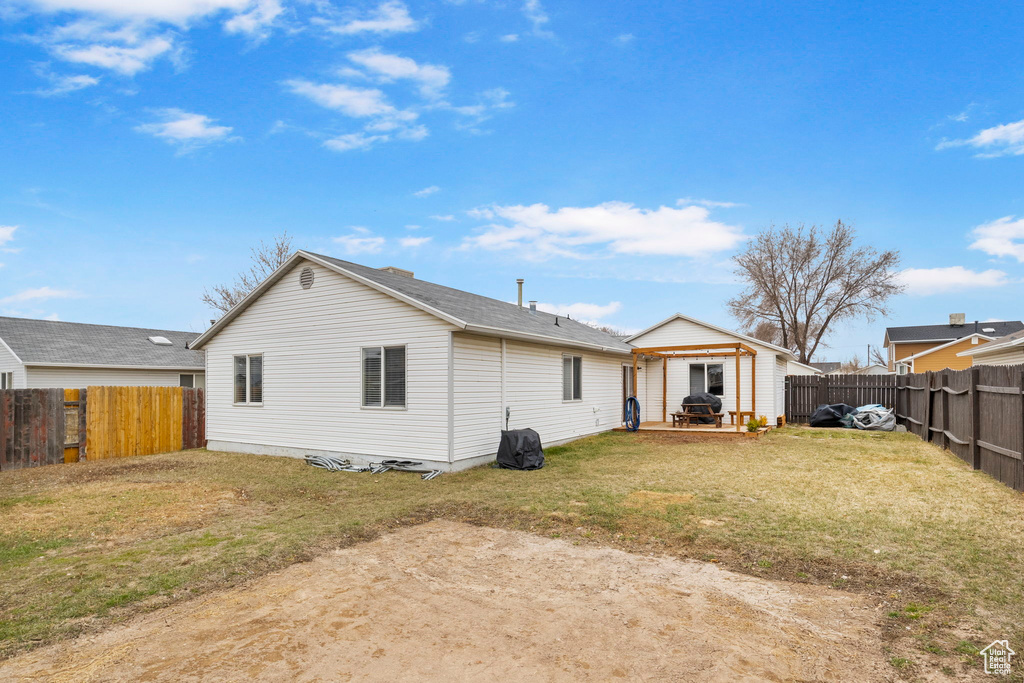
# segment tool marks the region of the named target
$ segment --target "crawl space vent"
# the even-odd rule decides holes
[[[300,284],[303,289],[310,289],[314,280],[314,272],[309,266],[302,269],[300,276]]]

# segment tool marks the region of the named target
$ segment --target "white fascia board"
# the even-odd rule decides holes
[[[465,331],[493,337],[512,339],[553,346],[569,347],[602,352],[625,356],[632,356],[632,351],[617,349],[597,344],[593,344],[544,335],[513,331],[501,328],[479,325],[466,325]]]
[[[975,337],[992,341],[992,338],[982,334],[972,334],[961,338],[953,340],[944,344],[939,345],[913,355],[900,359],[902,361],[913,360],[930,354]]]
[[[23,365],[27,368],[35,367],[52,368],[77,368],[110,369],[148,370],[183,371],[190,372],[205,371],[205,362],[203,366],[159,366],[137,365],[95,364],[67,363],[45,362],[30,362]]]

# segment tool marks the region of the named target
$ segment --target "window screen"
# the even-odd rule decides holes
[[[382,374],[382,349],[378,347],[362,349],[363,356],[362,360],[363,366],[363,406],[381,406]]]
[[[705,365],[702,363],[698,364],[694,363],[689,365],[689,394],[703,393],[706,391],[705,386]]]
[[[262,355],[251,355],[249,358],[249,401],[252,403],[262,403],[263,395],[262,396],[263,389],[262,384],[263,380],[262,363],[263,358]]]
[[[391,406],[404,407],[406,400],[406,352],[405,347],[388,347],[384,349],[385,370],[384,368],[385,387],[384,406]]]
[[[573,388],[572,379],[572,371],[573,367],[572,358],[567,356],[563,358],[563,400],[572,400],[572,392]]]
[[[567,401],[572,400],[578,400],[582,398],[582,358],[578,356],[563,356],[563,400]]]
[[[234,403],[245,403],[247,398],[247,357],[243,355],[234,357]]]

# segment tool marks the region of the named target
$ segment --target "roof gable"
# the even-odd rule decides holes
[[[785,357],[795,359],[795,355],[787,349],[755,338],[747,335],[720,327],[715,325],[680,313],[677,313],[640,332],[626,338],[625,341],[631,344],[642,337],[649,335],[659,329],[676,321],[683,321],[692,325],[707,329],[729,338],[741,340],[747,343],[763,347],[784,355]],[[639,344],[640,347],[647,344]]]
[[[625,354],[631,352],[630,345],[611,335],[574,320],[538,311],[534,312],[513,304],[414,278],[310,252],[300,250],[192,344],[198,349],[243,311],[265,291],[303,259],[316,263],[440,318],[459,328],[484,335],[515,338],[544,343],[601,350]]]
[[[197,337],[197,333],[187,332],[5,317],[0,317],[0,341],[25,365],[125,367],[184,369],[201,369],[205,366],[203,353],[188,349],[188,343]],[[152,343],[148,337],[164,337],[172,343],[167,345]]]

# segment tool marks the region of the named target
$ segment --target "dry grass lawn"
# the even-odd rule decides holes
[[[964,675],[977,671],[977,649],[998,637],[1024,644],[1024,497],[972,470],[952,456],[907,434],[878,434],[787,428],[757,440],[681,440],[678,435],[609,433],[550,450],[546,469],[527,473],[481,468],[424,482],[412,474],[390,472],[379,475],[325,472],[288,459],[195,451],[0,473],[0,654],[8,656],[29,647],[106,626],[143,611],[241,582],[332,549],[376,537],[381,531],[438,517],[533,531],[573,542],[712,561],[726,568],[761,577],[813,583],[863,593],[884,604],[889,663],[897,676]]]

